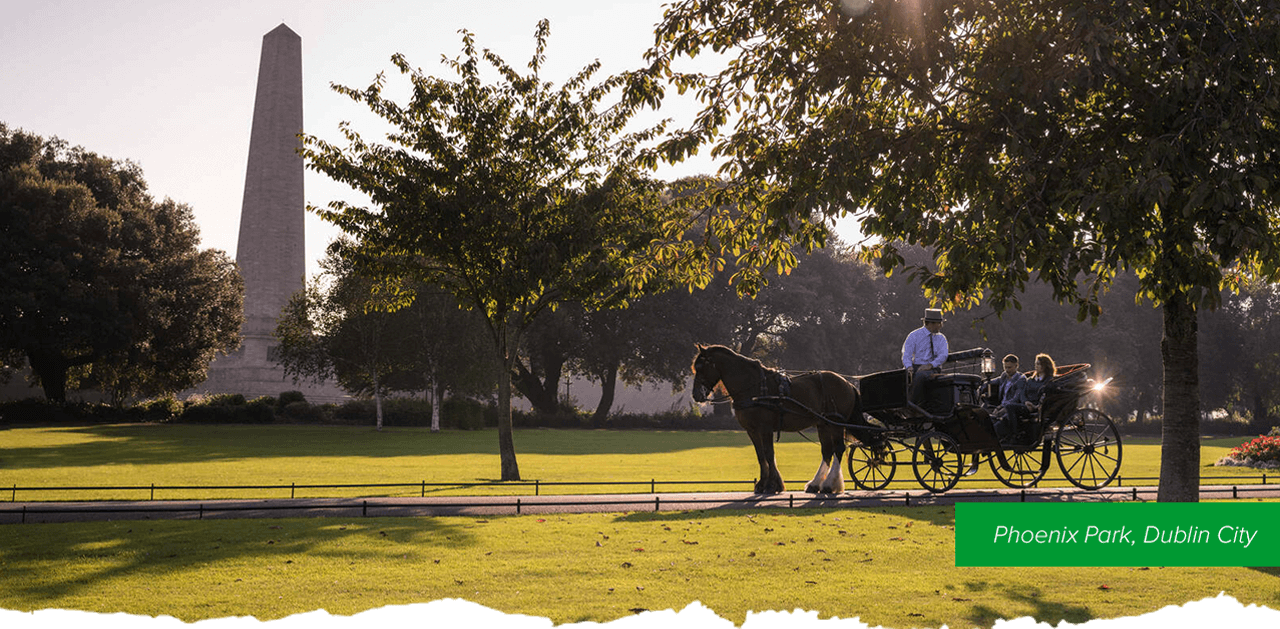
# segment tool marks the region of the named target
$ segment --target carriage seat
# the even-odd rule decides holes
[[[867,375],[859,379],[859,390],[864,411],[869,412],[906,407],[908,402],[908,379],[907,370],[903,369],[894,370]]]
[[[940,415],[946,415],[951,413],[957,404],[980,405],[979,390],[984,380],[982,376],[963,373],[953,373],[936,376],[926,385],[924,407],[929,412]]]
[[[977,395],[983,381],[983,377],[973,374],[954,373],[935,376],[926,386],[923,407],[932,414],[949,414],[957,403],[977,405],[978,401]],[[860,380],[859,387],[864,411],[870,413],[883,410],[900,409],[908,406],[909,392],[907,370],[901,369],[863,376]]]

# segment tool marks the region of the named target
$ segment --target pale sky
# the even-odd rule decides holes
[[[370,139],[376,138],[377,120],[365,108],[328,89],[330,82],[365,87],[379,71],[386,71],[392,88],[402,79],[388,59],[399,51],[414,65],[444,78],[454,78],[439,59],[460,54],[460,28],[476,33],[478,46],[490,48],[521,70],[532,52],[535,23],[545,16],[552,24],[543,78],[560,83],[597,58],[604,64],[598,78],[640,66],[662,12],[662,0],[371,0],[357,3],[334,0],[0,0],[0,121],[42,136],[55,136],[98,154],[139,163],[155,198],[167,197],[192,206],[205,246],[235,252],[262,35],[283,23],[302,37],[305,131],[338,142],[338,122],[349,120]],[[305,182],[306,201],[317,206],[351,194],[348,189],[308,170]],[[309,274],[336,230],[310,213],[306,225]],[[670,177],[713,171],[714,165],[704,160],[658,173]],[[661,114],[686,119],[692,109]]]

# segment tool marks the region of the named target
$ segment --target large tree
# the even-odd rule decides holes
[[[1132,269],[1139,279],[1138,294],[1162,308],[1164,427],[1159,500],[1194,501],[1198,495],[1197,310],[1217,306],[1221,288],[1247,274],[1280,279],[1280,221],[1274,184],[1280,177],[1280,84],[1280,2],[1220,0],[1131,2],[1095,0],[978,1],[687,0],[672,7],[659,27],[650,70],[637,75],[635,95],[654,102],[663,74],[698,94],[706,106],[694,124],[667,143],[666,156],[677,160],[706,143],[727,160],[728,192],[756,203],[760,209],[727,227],[725,239],[747,251],[754,266],[786,264],[791,240],[812,246],[824,240],[823,220],[849,211],[858,214],[864,234],[883,239],[877,255],[886,270],[903,262],[889,241],[904,240],[934,248],[937,269],[917,275],[928,295],[950,307],[984,299],[999,311],[1018,304],[1018,294],[1032,278],[1052,285],[1056,298],[1078,304],[1082,318],[1099,316],[1099,297],[1119,270]],[[682,72],[681,57],[721,51],[719,68],[705,73]]]
[[[237,348],[242,314],[242,284],[234,263],[222,251],[198,249],[199,235],[189,207],[169,200],[157,201],[149,195],[139,166],[103,157],[55,139],[46,139],[0,124],[0,352],[21,352],[50,400],[64,401],[70,373],[88,374],[86,381],[113,393],[119,402],[131,396],[173,393],[201,383],[214,356]]]
[[[366,105],[392,127],[385,144],[367,141],[349,125],[342,125],[345,149],[311,135],[304,138],[308,166],[369,196],[370,207],[339,201],[316,211],[359,241],[346,253],[377,276],[415,279],[451,292],[463,305],[484,314],[491,333],[499,377],[499,445],[502,480],[519,480],[510,411],[511,377],[521,337],[538,314],[564,301],[579,301],[589,307],[607,306],[624,300],[618,276],[625,261],[650,241],[658,186],[640,174],[632,162],[638,146],[657,131],[626,132],[635,109],[625,103],[605,104],[623,80],[614,77],[589,86],[600,63],[591,64],[558,88],[541,77],[549,25],[542,20],[536,30],[536,50],[524,75],[489,50],[477,50],[473,36],[464,30],[462,55],[445,63],[458,76],[456,81],[440,79],[413,68],[401,54],[391,60],[409,82],[409,101],[402,105],[384,96],[382,74],[364,90],[335,86],[336,91]],[[492,70],[497,82],[487,84],[482,65]]]

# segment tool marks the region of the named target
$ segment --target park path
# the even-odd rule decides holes
[[[521,496],[393,497],[301,499],[232,500],[49,502],[22,502],[0,503],[0,524],[133,520],[328,517],[334,518],[456,516],[620,512],[647,512],[735,509],[846,508],[901,506],[951,505],[961,501],[1038,502],[1156,500],[1156,487],[1126,487],[1089,491],[1070,488],[1002,489],[955,489],[939,495],[920,491],[849,492],[821,497],[794,491],[766,497],[745,492]],[[1280,498],[1280,485],[1201,486],[1201,500]]]

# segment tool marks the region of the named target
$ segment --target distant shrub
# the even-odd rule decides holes
[[[486,408],[484,404],[478,401],[466,398],[448,398],[441,406],[441,428],[452,428],[464,430],[480,430],[486,427]]]
[[[322,423],[324,419],[324,412],[322,407],[310,404],[304,400],[297,400],[289,403],[281,409],[281,416],[287,421],[299,423]]]
[[[402,427],[416,427],[431,426],[432,407],[431,403],[425,400],[414,398],[384,398],[383,403],[384,425]],[[375,417],[370,415],[371,420]]]
[[[306,402],[305,395],[300,391],[285,391],[280,394],[278,400],[278,408],[283,409],[291,403],[300,402]]]
[[[245,404],[243,409],[237,413],[242,415],[244,423],[264,424],[274,422],[276,418],[276,398],[269,396],[262,396],[252,400]]]
[[[204,399],[203,404],[209,406],[240,406],[246,404],[246,397],[242,394],[236,393],[234,394],[215,394]]]
[[[137,405],[142,420],[148,422],[170,422],[180,417],[184,409],[183,403],[170,396],[145,401]]]

